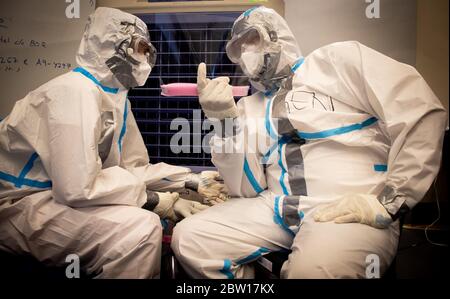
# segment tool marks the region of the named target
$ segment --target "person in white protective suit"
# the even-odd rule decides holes
[[[191,174],[189,169],[161,163],[149,164],[148,153],[133,116],[127,96],[129,88],[144,85],[155,62],[156,52],[150,42],[146,23],[132,15],[112,8],[98,8],[89,18],[76,58],[79,67],[44,84],[16,103],[12,111],[0,124],[0,250],[21,254],[28,254],[49,265],[58,266],[65,265],[66,255],[73,254],[79,255],[81,267],[87,274],[100,278],[142,278],[159,277],[162,230],[159,216],[176,220],[204,209],[205,205],[180,198],[178,193],[169,193],[187,187],[198,191],[201,195],[213,200],[222,196],[222,187],[211,173]]]
[[[177,224],[172,240],[172,247],[178,260],[192,277],[227,278],[251,278],[255,275],[251,262],[270,252],[292,250],[281,271],[282,278],[350,278],[365,277],[368,256],[378,255],[382,275],[396,255],[399,233],[398,217],[419,202],[435,178],[439,168],[446,121],[446,112],[423,78],[413,67],[398,62],[355,41],[340,42],[321,47],[303,59],[296,41],[284,19],[271,9],[260,7],[245,11],[234,23],[231,38],[226,48],[229,59],[240,65],[257,92],[234,103],[228,78],[206,79],[206,66],[201,64],[198,71],[199,100],[207,117],[224,122],[234,118],[232,129],[218,130],[211,141],[213,159],[233,198]],[[266,141],[254,148],[247,146],[255,136]]]

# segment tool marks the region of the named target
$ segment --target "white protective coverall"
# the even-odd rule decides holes
[[[135,33],[148,38],[148,31],[145,23],[133,15],[109,8],[99,8],[90,17],[76,58],[79,67],[50,81],[33,91],[16,103],[12,111],[0,124],[0,249],[15,253],[29,254],[47,264],[55,266],[65,265],[66,255],[78,254],[82,269],[87,273],[100,278],[146,278],[159,276],[162,232],[160,220],[157,215],[141,208],[147,199],[146,189],[162,191],[171,191],[183,188],[189,169],[160,163],[149,165],[148,153],[130,108],[130,103],[127,99],[127,89],[116,78],[135,86],[134,77],[126,68],[126,64],[115,63],[113,59],[120,60],[117,49]],[[110,67],[116,72],[113,77]]]
[[[213,161],[234,198],[178,223],[173,236],[172,247],[177,257],[187,272],[195,278],[254,278],[254,269],[249,263],[270,252],[289,249],[293,250],[281,271],[282,278],[347,278],[366,277],[367,260],[377,254],[383,274],[396,254],[399,234],[398,221],[393,221],[385,230],[358,223],[337,224],[333,222],[316,222],[312,216],[319,205],[332,202],[347,193],[376,195],[390,214],[395,215],[402,209],[411,209],[420,201],[436,176],[440,165],[443,137],[446,124],[446,112],[423,78],[413,67],[398,62],[355,41],[341,42],[319,48],[303,59],[294,37],[283,18],[270,9],[262,7],[244,12],[233,24],[232,39],[247,27],[259,26],[268,30],[284,52],[280,59],[290,66],[293,74],[284,80],[276,92],[258,92],[242,99],[237,103],[238,115],[233,133],[226,135],[216,134],[211,142]],[[258,141],[256,149],[247,146],[254,137],[267,141],[262,146]],[[278,64],[278,71],[285,67]],[[264,78],[270,87],[269,78]]]

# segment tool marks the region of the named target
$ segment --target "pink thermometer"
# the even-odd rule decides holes
[[[172,83],[170,84],[161,85],[161,95],[164,96],[176,97],[179,96],[198,96],[197,89],[197,83]],[[232,86],[233,97],[237,97],[248,96],[249,86]]]

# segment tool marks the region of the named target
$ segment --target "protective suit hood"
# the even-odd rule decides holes
[[[300,48],[286,21],[276,12],[272,9],[261,6],[249,9],[236,19],[233,25],[232,32],[232,36],[226,47],[227,53],[231,61],[238,63],[242,66],[241,52],[242,39],[246,39],[245,35],[251,30],[256,30],[261,33],[261,38],[265,40],[263,47],[265,51],[264,58],[264,64],[258,76],[249,76],[252,84],[256,88],[263,91],[267,91],[280,86],[282,81],[286,78],[292,75],[291,68],[302,55]]]
[[[137,17],[114,8],[98,7],[94,13],[90,15],[76,56],[76,60],[79,65],[84,68],[96,78],[101,84],[115,88],[128,88],[139,85],[132,73],[134,69],[133,65],[127,59],[127,55],[126,51],[131,42],[133,35],[137,35],[143,38],[150,43],[147,25]]]

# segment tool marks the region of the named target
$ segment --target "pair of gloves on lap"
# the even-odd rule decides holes
[[[199,212],[213,205],[226,201],[228,197],[225,185],[223,183],[217,171],[204,171],[199,174],[190,173],[188,176],[185,184],[187,188],[198,192],[203,199],[203,203],[182,198],[177,192],[154,192],[147,189],[147,201],[142,208],[152,211],[160,216],[161,219],[168,219],[176,222]]]

